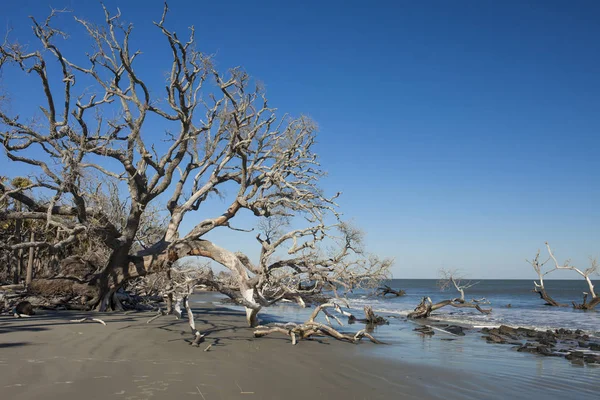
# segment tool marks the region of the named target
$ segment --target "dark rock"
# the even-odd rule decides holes
[[[539,350],[535,347],[531,347],[527,345],[524,345],[520,347],[516,350],[519,352],[537,353],[538,351]]]
[[[542,345],[547,346],[554,347],[556,343],[556,340],[552,338],[542,338],[537,341]]]
[[[522,335],[530,337],[535,337],[537,333],[535,330],[521,327],[520,327],[516,329],[516,330],[519,335]]]
[[[586,363],[591,363],[600,364],[600,355],[594,354],[585,354],[583,358]]]
[[[596,351],[600,351],[600,343],[598,343],[590,342],[589,345],[590,350]]]
[[[518,335],[517,334],[517,330],[511,327],[505,325],[501,325],[498,329],[499,333],[503,335],[512,336]]]
[[[578,346],[582,348],[589,348],[590,346],[590,344],[584,341],[580,340],[578,342]]]
[[[488,336],[484,337],[486,338],[486,341],[496,343],[502,344],[506,343],[506,339],[498,335],[496,335],[490,332]]]
[[[453,334],[460,336],[465,336],[464,330],[462,327],[453,325],[451,325],[447,327],[446,326],[445,330]]]
[[[35,313],[32,304],[28,301],[22,301],[17,304],[16,304],[14,312],[20,315],[26,315],[30,316],[35,315]]]
[[[543,341],[547,343],[557,343],[557,340],[555,335],[548,333],[540,332],[536,337],[540,342]]]
[[[414,331],[416,331],[424,335],[434,335],[435,333],[432,328],[424,326],[424,327],[415,328]]]
[[[578,328],[575,332],[575,334],[579,335],[583,334],[583,331],[579,329]]]
[[[481,329],[481,333],[486,333],[490,332],[490,329],[485,327]]]
[[[580,351],[573,351],[567,355],[566,358],[569,359],[573,359],[580,358],[580,359],[584,357],[584,353]]]
[[[547,356],[551,356],[553,352],[552,351],[549,347],[541,345],[536,347],[537,352],[542,355]]]

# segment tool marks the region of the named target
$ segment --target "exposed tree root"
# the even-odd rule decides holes
[[[106,324],[103,320],[95,318],[89,317],[84,317],[84,318],[72,320],[69,321],[71,322],[78,323],[82,323],[87,321],[100,323],[101,324],[105,326],[106,326]]]
[[[191,344],[192,346],[199,347],[200,343],[203,341],[204,335],[199,332],[196,328],[195,323],[194,316],[189,304],[189,295],[186,295],[182,301],[187,312],[188,320],[193,336],[194,334],[194,338]],[[189,293],[190,295],[193,291],[193,286]]]
[[[159,308],[158,314],[151,318],[146,322],[148,324],[152,322],[162,316],[167,315],[167,313],[166,312]]]

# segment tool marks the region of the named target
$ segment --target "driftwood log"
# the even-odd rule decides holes
[[[335,319],[342,327],[343,325],[337,316],[332,315],[328,308],[332,308],[339,313],[350,318],[354,317],[349,312],[342,310],[338,304],[332,303],[326,303],[317,306],[307,321],[301,324],[292,323],[282,324],[272,324],[268,326],[259,326],[254,332],[254,337],[262,337],[274,333],[280,333],[289,336],[293,345],[297,344],[298,340],[305,339],[309,339],[313,336],[328,336],[343,341],[351,343],[358,343],[361,339],[366,337],[372,342],[378,344],[383,343],[376,339],[364,329],[358,331],[353,336],[342,333],[332,327],[315,321],[315,319],[322,311],[329,324],[331,324],[330,318]]]
[[[480,312],[484,314],[488,314],[492,312],[492,309],[484,309],[479,306],[480,305],[468,302],[462,302],[457,299],[448,300],[444,300],[437,303],[433,304],[432,300],[428,297],[424,297],[418,306],[414,310],[414,311],[408,314],[408,318],[414,319],[423,318],[428,318],[432,312],[446,306],[450,306],[460,308],[474,308]]]
[[[407,293],[403,290],[398,290],[394,289],[387,285],[383,285],[383,286],[378,288],[377,291],[377,295],[380,296],[392,295],[398,297],[403,296]]]

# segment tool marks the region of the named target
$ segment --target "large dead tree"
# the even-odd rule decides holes
[[[573,271],[580,275],[586,282],[588,286],[588,291],[583,293],[583,299],[582,303],[572,302],[574,308],[585,310],[593,310],[600,302],[600,297],[595,292],[591,276],[598,273],[599,269],[597,259],[591,259],[589,268],[583,269],[578,268],[570,264],[570,259],[561,264],[557,260],[549,244],[546,242],[546,247],[550,258],[554,263],[554,268],[544,274],[559,270],[568,270]],[[543,289],[543,283],[539,283],[541,284]]]
[[[323,174],[313,149],[317,126],[307,117],[278,116],[268,102],[265,92],[241,67],[223,73],[215,68],[210,58],[197,50],[193,26],[184,40],[167,26],[168,9],[166,5],[161,19],[154,23],[171,55],[166,64],[168,71],[163,88],[152,88],[137,70],[144,57],[132,42],[133,27],[104,7],[104,22],[99,25],[74,17],[91,41],[90,49],[70,49],[64,45],[69,36],[54,25],[55,20],[69,15],[55,10],[43,21],[32,18],[35,43],[25,46],[6,40],[0,47],[0,72],[14,68],[40,84],[42,99],[31,95],[31,115],[13,115],[7,107],[0,108],[0,138],[8,159],[32,169],[32,183],[26,190],[0,184],[0,199],[9,198],[23,206],[23,210],[9,210],[0,215],[4,221],[35,220],[60,233],[23,241],[0,243],[0,250],[11,252],[34,248],[57,254],[71,246],[89,243],[106,250],[105,261],[99,261],[95,272],[84,282],[62,279],[59,285],[46,283],[58,290],[59,286],[86,300],[84,305],[102,310],[121,308],[117,293],[128,281],[153,273],[169,273],[174,262],[186,256],[197,256],[217,262],[229,270],[234,284],[226,285],[209,275],[191,279],[188,285],[205,284],[225,293],[247,308],[248,324],[257,325],[256,313],[264,306],[286,298],[303,303],[303,297],[329,288],[333,293],[363,285],[369,285],[385,277],[391,262],[365,253],[360,246],[360,232],[341,222],[335,201],[339,194],[325,195],[318,183]],[[257,236],[259,252],[258,262],[205,239],[208,233],[219,228],[231,228],[236,216],[245,210],[258,218],[289,218],[295,227],[288,232]],[[145,218],[156,210],[166,221],[163,229],[147,234],[143,227]],[[205,205],[217,196],[227,203],[222,212],[210,216]],[[122,204],[118,218],[103,199],[112,195]],[[187,233],[181,232],[184,219],[193,226]],[[163,70],[157,69],[155,77],[165,80]],[[145,60],[156,66],[161,60]],[[321,249],[333,247],[337,250],[328,252]]]

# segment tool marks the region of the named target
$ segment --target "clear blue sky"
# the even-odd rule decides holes
[[[393,2],[339,1],[302,2],[226,1],[171,1],[170,25],[183,35],[187,27],[195,24],[202,51],[215,54],[219,67],[244,66],[253,76],[265,82],[272,103],[282,111],[312,116],[320,125],[318,151],[329,176],[324,183],[327,190],[344,192],[340,202],[344,213],[368,233],[367,246],[376,253],[397,258],[394,273],[397,278],[434,277],[440,267],[457,267],[473,278],[534,278],[530,267],[523,261],[549,240],[560,259],[571,257],[575,264],[585,265],[589,256],[600,256],[600,1],[397,1]],[[57,8],[68,7],[83,18],[96,18],[101,9],[97,1],[33,1],[3,2],[1,16],[2,30],[10,25],[22,43],[30,40],[27,16],[45,17],[48,4]],[[134,41],[148,55],[157,44],[164,44],[151,21],[160,19],[161,1],[106,1],[108,8],[120,7],[125,19],[135,24]],[[19,84],[11,75],[10,82],[4,77],[2,84],[7,91]],[[69,43],[75,46],[85,41],[82,35],[74,35]],[[14,108],[27,100],[16,94]],[[9,166],[4,156],[0,157],[0,170]],[[162,85],[160,72],[153,84]]]

